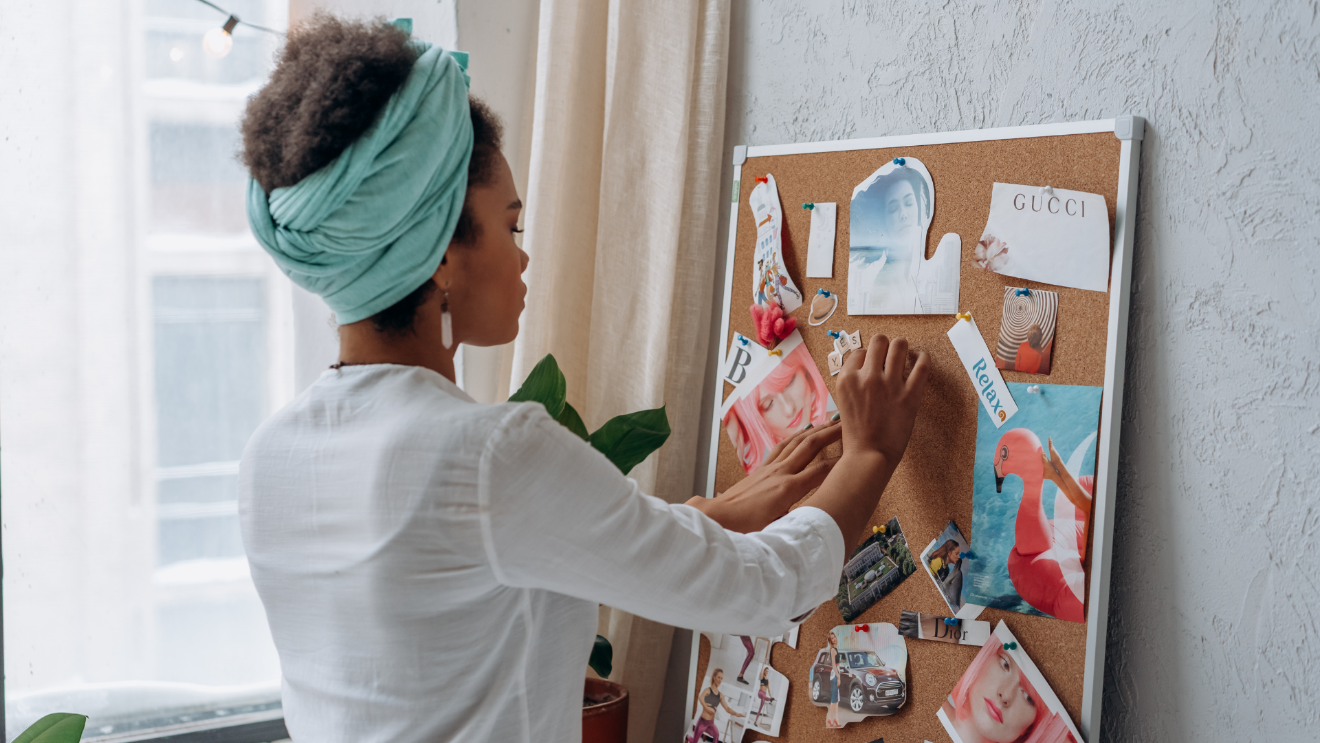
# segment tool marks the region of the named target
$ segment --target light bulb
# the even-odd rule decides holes
[[[203,48],[208,55],[217,59],[225,56],[231,51],[233,44],[232,32],[240,20],[235,16],[230,15],[223,28],[214,28],[205,33],[203,40]]]

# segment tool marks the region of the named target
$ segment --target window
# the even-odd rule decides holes
[[[237,463],[246,441],[260,421],[289,400],[294,389],[289,285],[250,235],[245,216],[246,175],[238,159],[238,121],[245,102],[265,78],[279,39],[239,25],[230,54],[215,60],[202,50],[202,34],[224,23],[224,15],[193,0],[114,0],[93,4],[53,0],[15,11],[10,59],[33,59],[4,91],[15,106],[10,134],[21,160],[0,162],[17,179],[0,193],[5,223],[19,225],[5,241],[6,270],[0,273],[0,509],[2,533],[6,742],[46,712],[67,710],[91,716],[84,740],[134,740],[195,730],[223,721],[245,723],[254,741],[282,737],[278,660],[247,569],[237,519]],[[220,3],[244,20],[283,29],[288,6],[283,0],[229,0]],[[67,64],[53,65],[51,48],[77,48]]]

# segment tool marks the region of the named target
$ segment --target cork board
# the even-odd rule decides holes
[[[849,207],[853,187],[894,157],[916,157],[928,168],[936,189],[936,205],[926,244],[928,259],[944,233],[957,233],[963,241],[959,308],[972,312],[989,348],[997,345],[1004,286],[1023,286],[1059,292],[1059,303],[1052,372],[1046,376],[1004,371],[1005,382],[1104,386],[1111,294],[1031,282],[982,271],[973,263],[973,250],[987,221],[993,182],[1041,185],[1100,194],[1107,200],[1112,236],[1119,197],[1121,141],[1108,132],[753,157],[742,164],[733,252],[729,315],[722,348],[727,348],[734,331],[756,337],[749,312],[755,228],[747,198],[755,177],[770,173],[776,177],[784,216],[783,241],[787,270],[807,298],[823,287],[841,296],[839,309],[822,327],[806,323],[809,301],[793,313],[809,350],[833,392],[825,358],[833,346],[828,329],[859,330],[866,341],[876,332],[905,337],[932,356],[932,374],[909,447],[869,524],[878,525],[897,515],[915,557],[953,519],[976,546],[971,529],[973,473],[979,401],[945,333],[956,319],[950,315],[848,316],[846,310]],[[790,688],[779,740],[844,743],[951,740],[934,714],[979,649],[908,639],[908,702],[895,716],[869,718],[836,731],[824,728],[825,710],[812,704],[807,691],[808,669],[830,628],[844,623],[833,601],[826,601],[802,627],[797,650],[776,643],[770,664],[789,678]],[[1074,721],[1081,724],[1087,624],[988,609],[979,618],[996,624],[1003,619],[1024,645]],[[903,609],[947,616],[948,610],[929,577],[921,569],[853,622],[898,622]],[[802,202],[838,203],[833,279],[807,279],[805,269],[810,217]],[[721,492],[745,476],[728,439],[719,429],[713,476],[715,491]],[[710,647],[703,637],[694,647],[695,680],[703,679]],[[1094,578],[1092,544],[1087,545],[1088,582]],[[774,740],[749,731],[743,740]],[[688,720],[697,708],[694,691]],[[733,388],[721,382],[725,398]]]

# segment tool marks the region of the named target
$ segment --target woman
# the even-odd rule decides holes
[[[774,446],[797,432],[827,423],[830,398],[824,380],[804,344],[800,344],[785,356],[763,380],[733,403],[722,421],[746,472],[750,473],[760,466]]]
[[[908,345],[876,336],[868,353],[853,353],[838,382],[843,422],[795,435],[770,452],[768,464],[718,497],[674,506],[652,497],[534,403],[478,405],[453,382],[457,343],[491,347],[514,340],[526,290],[520,277],[529,260],[514,241],[521,207],[492,114],[468,95],[464,60],[384,23],[352,23],[322,15],[290,33],[269,83],[250,100],[243,124],[244,160],[252,174],[247,210],[255,236],[288,277],[326,300],[339,322],[339,362],[253,434],[240,462],[240,518],[251,571],[281,660],[283,712],[292,739],[319,743],[458,740],[579,740],[581,689],[601,602],[656,621],[728,634],[779,636],[833,595],[847,543],[855,541],[907,446],[929,363],[921,353],[905,379]],[[824,446],[842,440],[840,459],[815,461]],[[801,508],[788,509],[815,487]]]
[[[688,743],[702,743],[702,735],[708,735],[713,743],[719,743],[718,728],[714,721],[717,707],[723,707],[726,712],[732,716],[739,717],[745,717],[729,706],[724,696],[719,690],[723,677],[722,669],[716,668],[712,673],[710,685],[704,688],[699,694],[701,709],[700,715],[695,722],[691,736],[687,739]]]
[[[1011,366],[1013,370],[1030,373],[1048,373],[1052,339],[1050,343],[1044,343],[1043,332],[1039,324],[1033,324],[1027,330],[1026,340],[1019,345],[1013,362]]]
[[[826,720],[826,728],[841,728],[845,726],[839,722],[838,713],[840,677],[838,642],[837,637],[832,630],[826,638],[830,649],[830,671],[829,675],[830,689],[830,697]]]
[[[766,703],[775,701],[770,694],[770,683],[768,678],[769,666],[763,665],[759,680],[758,697],[760,701],[753,724],[758,724]]]
[[[943,704],[942,711],[962,743],[1059,743],[1073,740],[1061,717],[1046,706],[998,637],[992,635]]]
[[[744,677],[745,671],[752,661],[755,653],[755,642],[753,638],[749,636],[744,635],[739,637],[747,652],[747,654],[737,677],[737,681],[745,685],[748,683]]]
[[[955,607],[960,607],[963,581],[963,573],[961,567],[962,559],[959,555],[960,547],[957,541],[950,539],[930,554],[929,567],[936,577],[937,583],[948,601]]]

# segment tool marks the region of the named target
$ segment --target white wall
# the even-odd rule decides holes
[[[1130,112],[1148,118],[1143,150],[1116,529],[1103,731],[1104,741],[1313,740],[1305,731],[1320,720],[1320,596],[1313,566],[1320,542],[1320,327],[1316,306],[1320,253],[1320,6],[1315,2],[1119,3],[1108,1],[894,3],[734,0],[726,153],[736,144],[765,144],[1105,118]]]

